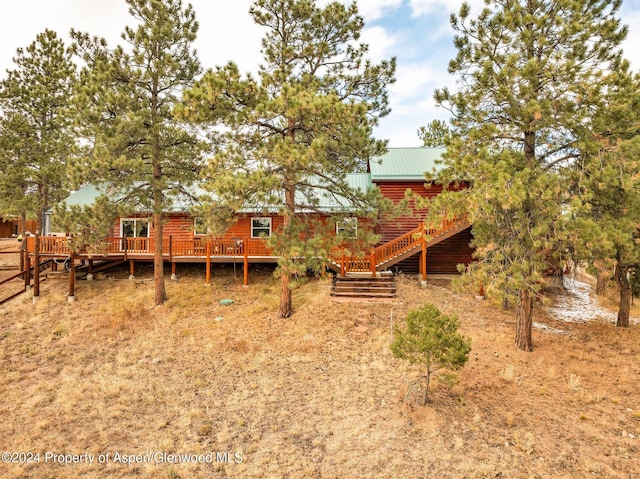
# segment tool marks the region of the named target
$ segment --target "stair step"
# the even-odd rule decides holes
[[[384,275],[377,277],[338,277],[334,280],[331,291],[331,295],[335,297],[368,298],[396,298],[396,289],[395,278],[391,275]]]
[[[334,286],[353,287],[359,287],[382,288],[386,288],[394,285],[394,283],[390,282],[379,283],[371,282],[336,282]]]
[[[373,278],[369,277],[353,277],[349,276],[343,277],[337,277],[335,281],[350,282],[364,281],[375,282],[393,282],[394,278],[390,275],[389,276],[385,275],[380,277]]]
[[[379,298],[394,298],[396,297],[395,293],[387,293],[381,294],[383,293],[361,292],[333,292],[332,290],[331,294],[332,296],[343,297],[356,297]]]

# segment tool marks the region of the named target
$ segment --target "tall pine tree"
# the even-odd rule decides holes
[[[455,42],[458,54],[449,64],[449,72],[457,77],[457,91],[436,90],[436,101],[452,112],[452,135],[445,158],[447,168],[440,181],[471,180],[471,187],[463,192],[445,194],[438,201],[450,207],[464,209],[473,225],[474,243],[478,260],[470,269],[475,278],[500,294],[517,294],[515,345],[520,350],[532,350],[532,329],[534,302],[540,287],[543,273],[560,249],[560,228],[565,219],[562,204],[567,198],[566,170],[572,168],[593,139],[590,133],[593,116],[602,106],[602,94],[610,77],[601,73],[618,68],[621,60],[620,44],[627,32],[616,17],[621,0],[491,0],[476,19],[469,18],[470,8],[464,3],[458,15],[452,15],[451,23],[457,34]]]
[[[184,90],[191,86],[201,67],[192,44],[199,29],[192,6],[183,7],[182,0],[127,0],[130,15],[137,23],[132,27],[126,27],[122,35],[127,47],[118,46],[111,52],[104,41],[79,32],[71,32],[76,44],[76,51],[87,64],[81,75],[82,85],[79,109],[83,114],[81,120],[92,149],[90,161],[83,165],[83,177],[99,183],[131,211],[151,210],[153,228],[155,303],[160,305],[167,299],[163,271],[163,228],[164,216],[176,195],[187,194],[200,169],[200,144],[195,133],[184,123],[174,118],[173,111]]]
[[[277,273],[281,279],[280,317],[285,318],[292,314],[290,279],[292,274],[305,272],[308,267],[318,267],[316,259],[326,258],[330,237],[310,227],[301,216],[319,209],[319,192],[356,208],[371,205],[374,197],[349,186],[345,175],[363,167],[369,157],[383,153],[387,142],[372,138],[372,130],[378,118],[389,113],[386,85],[394,81],[395,59],[374,64],[366,60],[367,46],[358,42],[364,24],[355,4],[347,6],[334,2],[321,9],[311,0],[257,0],[249,11],[254,21],[267,31],[262,43],[263,61],[256,80],[250,76],[243,77],[233,63],[208,72],[187,96],[188,108],[182,113],[196,121],[227,126],[221,144],[207,171],[207,183],[218,199],[218,211],[233,211],[242,206],[262,210],[275,207],[285,220],[281,231],[275,231],[270,240],[279,258]]]
[[[593,135],[598,141],[594,150],[585,152],[571,183],[574,199],[571,204],[572,221],[570,225],[575,254],[578,260],[586,261],[593,265],[613,265],[613,274],[609,270],[607,276],[613,276],[619,290],[619,307],[616,326],[628,328],[632,293],[629,276],[640,269],[640,75],[633,76],[624,63],[619,70],[611,74],[616,83],[606,91],[606,108],[602,109],[593,124]]]
[[[67,182],[69,163],[75,150],[75,137],[72,125],[73,114],[71,108],[76,78],[76,69],[69,50],[53,30],[45,30],[25,49],[19,48],[14,59],[15,66],[0,83],[0,167],[0,211],[22,217],[24,226],[27,215],[37,218],[37,229],[42,232],[45,211],[67,195]]]

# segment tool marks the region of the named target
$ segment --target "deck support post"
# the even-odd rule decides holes
[[[206,274],[205,283],[210,286],[211,276],[211,243],[212,242],[208,241],[205,248],[206,250]]]
[[[132,259],[129,260],[130,266],[130,273],[129,278],[130,280],[135,279],[135,261]]]
[[[39,250],[40,248],[40,236],[39,232],[36,232],[35,237],[35,242],[34,263],[35,261],[34,270],[34,284],[33,303],[35,303],[39,300],[40,294],[40,254]]]
[[[427,258],[426,235],[426,231],[423,229],[421,244],[422,252],[421,250],[420,260],[421,278],[421,282],[422,286],[426,286],[427,280]]]
[[[244,271],[243,280],[243,285],[244,287],[248,287],[248,281],[249,277],[248,274],[248,267],[249,263],[248,260],[248,241],[246,237],[243,243],[243,249],[244,263],[243,267]]]
[[[344,250],[343,250],[342,254],[341,263],[341,276],[344,277],[346,276],[346,258]]]
[[[88,273],[86,277],[86,280],[89,281],[93,281],[94,277],[93,272],[93,261],[94,260],[90,259],[88,261]]]
[[[177,281],[176,267],[176,263],[172,261],[171,264],[171,280],[176,281]]]
[[[76,274],[75,265],[75,258],[73,252],[70,255],[70,264],[69,281],[68,302],[72,304],[75,300],[75,278]]]

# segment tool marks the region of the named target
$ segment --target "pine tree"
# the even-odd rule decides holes
[[[428,147],[444,147],[448,141],[450,141],[449,137],[451,132],[446,122],[436,119],[431,122],[426,126],[420,127],[418,131],[418,135],[423,142],[423,146]]]
[[[626,64],[612,74],[616,84],[606,91],[606,108],[602,109],[593,124],[594,137],[598,139],[597,149],[585,153],[571,183],[575,196],[572,206],[572,220],[571,229],[577,258],[593,264],[613,264],[613,277],[617,284],[620,296],[616,326],[628,328],[632,293],[632,287],[629,278],[633,272],[640,270],[640,75],[631,75]]]
[[[0,209],[6,214],[15,214],[25,220],[28,215],[37,219],[37,229],[42,232],[44,212],[67,195],[66,184],[69,163],[74,153],[75,136],[72,127],[73,114],[71,108],[76,78],[76,69],[71,59],[71,53],[54,31],[45,30],[25,49],[19,48],[14,59],[15,69],[7,71],[7,75],[0,83],[0,106],[2,113],[0,125]]]
[[[262,43],[263,62],[257,80],[249,76],[243,77],[234,63],[209,71],[187,96],[188,107],[182,113],[192,119],[210,124],[224,124],[228,128],[207,172],[208,186],[218,197],[217,211],[237,211],[242,205],[260,210],[275,206],[284,219],[283,231],[275,231],[270,240],[279,258],[278,274],[281,279],[280,317],[285,318],[292,314],[290,276],[320,266],[316,260],[327,256],[329,236],[311,227],[301,216],[302,212],[318,211],[318,191],[359,208],[372,204],[373,197],[349,186],[345,178],[346,174],[363,167],[369,157],[383,153],[387,143],[371,137],[378,118],[389,112],[386,88],[393,80],[395,60],[373,64],[365,58],[367,46],[358,42],[364,24],[355,4],[347,6],[334,2],[321,9],[312,0],[257,0],[249,11],[256,23],[267,31]]]
[[[410,311],[406,317],[406,329],[394,328],[394,339],[390,347],[395,357],[405,359],[411,363],[421,365],[424,369],[425,386],[422,396],[422,405],[426,405],[428,400],[428,391],[432,374],[436,373],[443,368],[453,371],[461,369],[467,362],[471,348],[471,340],[458,332],[459,322],[457,316],[450,316],[442,314],[434,304],[426,304],[422,308]],[[455,378],[450,375],[440,377],[451,380]],[[416,385],[420,384],[419,380]]]
[[[183,8],[182,0],[127,0],[130,14],[137,23],[134,27],[126,27],[122,36],[129,48],[118,46],[111,52],[103,39],[92,38],[87,34],[72,31],[76,52],[87,62],[82,74],[82,94],[79,103],[85,134],[92,147],[91,159],[82,168],[84,178],[99,183],[133,211],[151,210],[153,225],[155,304],[161,304],[167,299],[163,271],[163,229],[164,215],[176,195],[187,194],[200,169],[200,144],[194,132],[174,117],[173,111],[183,92],[200,72],[200,65],[192,45],[198,29],[194,11],[190,5]]]
[[[442,182],[469,179],[472,187],[460,193],[447,193],[437,201],[454,208],[464,209],[473,225],[474,243],[478,260],[471,268],[472,275],[489,290],[517,295],[515,347],[522,350],[533,350],[531,337],[534,301],[540,290],[543,272],[562,250],[561,227],[565,220],[562,204],[568,200],[566,171],[574,168],[583,151],[589,151],[593,141],[590,126],[594,113],[602,107],[602,91],[606,91],[609,77],[601,73],[618,68],[621,61],[620,44],[627,32],[616,17],[621,0],[491,0],[476,19],[469,19],[469,5],[463,4],[459,14],[450,18],[457,35],[454,42],[458,52],[448,69],[459,80],[457,93],[445,88],[434,93],[437,102],[451,111],[453,135],[447,150]]]

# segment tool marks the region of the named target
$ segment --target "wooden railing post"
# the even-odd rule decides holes
[[[341,275],[342,277],[346,276],[346,257],[344,249],[343,249],[342,253],[341,262]]]
[[[375,252],[375,248],[371,247],[370,258],[370,270],[372,274],[372,278],[373,276],[375,279],[376,273],[376,269]]]

